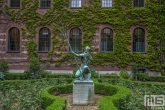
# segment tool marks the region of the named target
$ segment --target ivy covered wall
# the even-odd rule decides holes
[[[52,7],[46,10],[44,14],[40,14],[37,12],[39,5],[39,0],[21,0],[21,8],[15,10],[9,8],[7,4],[5,6],[5,12],[11,17],[13,21],[20,24],[24,24],[21,28],[23,35],[22,34],[23,39],[28,39],[28,41],[25,45],[28,52],[28,58],[37,57],[39,56],[36,50],[37,44],[38,43],[35,38],[35,36],[37,33],[36,28],[40,26],[50,26],[52,29],[52,50],[48,54],[50,58],[46,61],[48,65],[52,62],[57,66],[66,65],[74,65],[73,57],[70,53],[66,51],[67,46],[67,41],[61,35],[58,29],[59,27],[59,21],[60,19],[68,30],[75,26],[81,28],[83,33],[83,41],[82,45],[84,48],[87,44],[92,47],[93,61],[92,59],[91,65],[108,66],[117,66],[122,68],[133,65],[140,66],[153,70],[160,71],[165,68],[164,56],[165,52],[165,41],[164,16],[164,12],[162,11],[165,6],[163,0],[160,4],[160,0],[145,0],[145,7],[139,8],[134,8],[132,5],[132,0],[114,0],[113,8],[102,8],[101,5],[100,0],[89,0],[88,5],[83,5],[81,9],[73,10],[69,8],[70,3],[69,0],[53,0]],[[108,24],[112,27],[115,33],[114,40],[114,49],[113,53],[99,52],[96,46],[93,46],[93,42],[92,42],[96,35],[95,34],[98,24]],[[131,49],[132,40],[131,27],[136,26],[144,27],[147,31],[146,40],[147,38],[147,44],[146,53],[133,53]],[[58,57],[58,59],[51,61],[54,57]]]

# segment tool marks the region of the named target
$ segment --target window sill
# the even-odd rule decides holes
[[[70,9],[81,9],[83,7],[70,7]]]
[[[7,53],[20,53],[20,51],[7,51]]]
[[[133,52],[131,52],[136,54],[137,53],[143,54],[147,54],[147,52]]]
[[[102,7],[102,9],[107,9],[112,8],[114,7]]]
[[[39,9],[51,9],[51,7],[39,7]]]
[[[39,53],[47,53],[51,51],[49,51],[36,51]]]
[[[143,6],[141,7],[132,7],[135,8],[146,8]]]
[[[11,7],[8,9],[20,9],[20,7]]]

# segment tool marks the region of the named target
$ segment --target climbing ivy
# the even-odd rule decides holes
[[[16,22],[26,24],[22,27],[23,33],[23,39],[30,39],[26,44],[27,49],[29,58],[34,57],[34,56],[38,57],[38,53],[36,51],[37,42],[35,40],[36,28],[40,26],[52,26],[52,50],[48,53],[50,62],[53,60],[56,66],[61,66],[62,64],[69,65],[74,65],[73,56],[69,53],[67,53],[67,42],[65,38],[61,35],[58,29],[59,27],[59,21],[63,22],[63,25],[68,29],[76,26],[82,29],[83,33],[83,42],[82,44],[83,48],[87,45],[91,46],[92,48],[93,59],[91,63],[93,65],[109,66],[113,66],[124,67],[133,65],[146,67],[152,70],[160,71],[163,68],[165,68],[165,64],[160,55],[164,56],[165,50],[165,38],[164,36],[165,30],[163,25],[161,30],[160,27],[162,24],[165,20],[162,10],[163,8],[164,1],[162,0],[162,6],[160,6],[159,0],[145,0],[145,7],[139,8],[133,8],[132,4],[132,0],[114,0],[113,8],[102,8],[101,5],[100,0],[89,0],[88,5],[83,5],[81,9],[73,10],[69,9],[69,0],[53,0],[52,7],[49,9],[42,15],[37,12],[39,5],[39,0],[21,0],[21,8],[16,10],[9,9],[7,4],[5,9],[7,14],[11,16],[12,20]],[[96,29],[98,28],[96,24],[108,24],[112,26],[115,33],[114,40],[114,49],[113,53],[103,52],[98,52],[97,47],[92,46],[92,41],[94,38]],[[146,38],[147,40],[147,53],[132,53],[130,48],[132,40],[130,32],[130,28],[137,25],[146,28],[147,32]],[[160,48],[160,38],[162,41],[162,48]],[[53,59],[55,56],[57,59]],[[162,65],[159,63],[162,62]]]

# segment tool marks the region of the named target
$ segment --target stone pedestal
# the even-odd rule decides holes
[[[94,89],[94,85],[93,80],[85,81],[75,80],[73,86],[73,104],[78,105],[82,105],[93,104],[95,103],[94,94],[95,96]]]

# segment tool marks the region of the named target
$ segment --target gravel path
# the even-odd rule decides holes
[[[102,95],[98,95],[96,94],[95,96],[96,104],[92,105],[72,105],[72,94],[61,94],[60,96],[66,97],[67,101],[67,110],[98,110],[97,104],[98,106],[97,102],[98,104],[98,99],[102,97]]]

